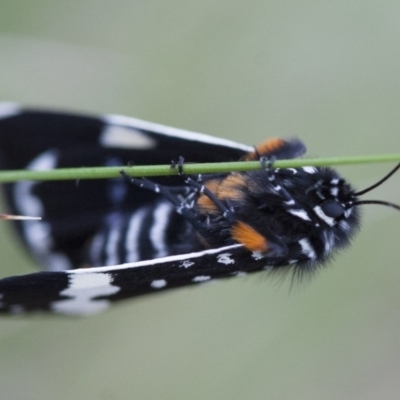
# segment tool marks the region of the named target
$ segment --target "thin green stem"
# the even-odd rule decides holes
[[[42,171],[26,170],[9,170],[0,172],[0,183],[13,182],[25,180],[35,180],[39,181],[58,180],[72,180],[95,179],[115,178],[120,176],[120,170],[124,169],[129,175],[137,177],[143,177],[176,175],[178,172],[177,168],[172,169],[170,165],[150,165],[148,166],[110,167],[93,167],[71,168],[58,169]],[[362,156],[337,157],[314,159],[301,159],[279,160],[273,163],[275,168],[296,168],[304,166],[332,166],[358,164],[366,164],[388,162],[400,162],[400,153],[393,154]],[[184,165],[184,172],[189,175],[196,174],[217,173],[235,171],[246,171],[257,170],[261,168],[260,161],[252,161],[250,162],[232,162],[210,163],[192,164],[188,163]]]

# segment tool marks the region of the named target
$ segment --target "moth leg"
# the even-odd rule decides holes
[[[144,178],[137,178],[129,176],[125,171],[121,170],[120,173],[125,180],[129,183],[140,188],[146,189],[162,195],[175,207],[176,212],[180,214],[193,224],[196,228],[199,224],[198,216],[194,209],[187,203],[187,198],[183,198],[174,192],[174,188],[172,188],[155,183],[148,179]]]
[[[184,182],[190,187],[194,188],[198,193],[206,195],[215,205],[219,210],[225,218],[232,222],[236,221],[234,214],[234,210],[232,206],[231,207],[227,198],[225,203],[219,199],[216,194],[205,185],[200,183],[201,179],[201,175],[198,175],[197,181],[186,175],[183,171],[184,157],[180,156],[177,164],[178,168],[179,175],[183,178]]]
[[[149,190],[163,195],[175,206],[179,206],[180,204],[179,200],[170,192],[170,190],[163,186],[153,182],[145,178],[137,178],[129,176],[125,171],[121,170],[120,173],[125,180],[129,183],[135,186]]]
[[[179,156],[178,162],[177,166],[178,164],[178,171],[180,176],[185,176],[184,172],[183,171],[184,158],[183,156]]]
[[[273,156],[269,158],[263,157],[260,158],[261,165],[263,170],[267,171],[267,178],[269,182],[272,186],[275,191],[280,195],[283,200],[284,204],[287,209],[296,209],[300,208],[293,196],[290,195],[287,190],[280,185],[275,182],[275,172],[273,168],[273,164],[276,159],[277,158]]]

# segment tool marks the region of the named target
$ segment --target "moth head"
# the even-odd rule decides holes
[[[304,167],[295,169],[291,168],[279,170],[275,170],[276,177],[282,188],[279,193],[281,208],[283,212],[282,225],[288,233],[287,240],[296,242],[300,238],[308,238],[312,244],[318,259],[325,258],[335,250],[347,245],[359,226],[360,205],[371,204],[381,204],[400,210],[400,206],[389,202],[377,200],[364,200],[362,196],[383,183],[400,168],[400,164],[388,174],[375,184],[361,191],[357,191],[334,170],[329,168]]]
[[[358,214],[353,205],[356,199],[355,191],[345,180],[338,175],[336,171],[326,168],[314,168],[315,173],[307,172],[303,170],[303,174],[308,174],[309,176],[304,178],[305,181],[309,182],[304,189],[305,196],[304,200],[311,209],[309,211],[312,220],[316,226],[329,227],[339,226],[342,221],[342,227],[346,230],[350,230],[343,221],[349,220],[350,224],[358,220]]]
[[[297,169],[289,169],[292,177],[283,178],[285,183],[285,187],[292,196],[297,205],[292,206],[297,207],[305,210],[310,223],[333,227],[348,219],[350,221],[358,219],[358,212],[357,208],[361,205],[370,204],[378,204],[388,206],[400,210],[400,206],[389,202],[378,200],[365,200],[360,197],[379,186],[391,176],[400,168],[399,164],[380,180],[366,189],[357,192],[342,178],[338,174],[335,170],[328,168],[305,167]]]

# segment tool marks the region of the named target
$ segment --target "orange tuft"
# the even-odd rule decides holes
[[[242,159],[246,161],[250,161],[258,159],[260,155],[263,156],[268,156],[268,154],[283,146],[286,142],[282,139],[278,138],[272,138],[263,142],[257,146],[254,152],[251,152],[245,155]]]
[[[232,238],[236,241],[242,244],[250,251],[255,251],[266,252],[269,250],[268,243],[267,239],[259,233],[249,225],[240,221],[238,221],[232,226],[231,231]]]

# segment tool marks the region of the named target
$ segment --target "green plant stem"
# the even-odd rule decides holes
[[[35,170],[12,170],[0,172],[0,183],[13,182],[25,180],[35,180],[39,181],[58,180],[73,180],[114,178],[119,177],[122,169],[131,176],[142,177],[177,175],[179,169],[173,168],[169,165],[150,165],[148,166],[110,167],[93,167],[71,168],[58,169],[41,171]],[[337,157],[314,159],[300,159],[278,160],[273,163],[275,168],[296,168],[304,166],[333,166],[355,164],[366,164],[388,162],[400,162],[400,154],[387,154],[380,155],[341,157]],[[261,168],[260,161],[252,161],[250,162],[224,162],[218,163],[184,164],[184,172],[189,175],[196,174],[217,173],[235,171],[246,171],[257,170]]]

